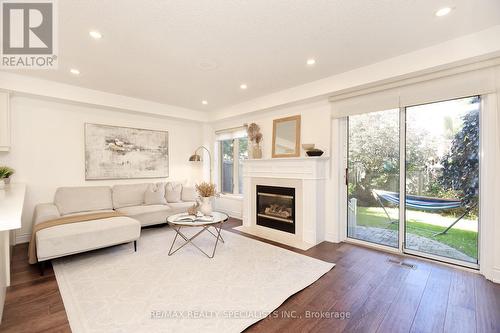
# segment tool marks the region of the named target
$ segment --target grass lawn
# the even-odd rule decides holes
[[[434,234],[445,230],[445,227],[428,224],[421,220],[411,219],[406,224],[409,233],[435,240],[454,248],[470,257],[477,258],[477,233],[475,232],[451,228],[445,235],[434,236]],[[387,217],[381,208],[375,207],[358,207],[358,213],[357,224],[361,226],[383,228],[394,230],[398,230],[398,224],[396,223],[388,225]]]

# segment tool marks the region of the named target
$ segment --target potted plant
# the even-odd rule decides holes
[[[245,125],[247,131],[247,135],[248,139],[252,144],[252,149],[250,150],[250,154],[251,158],[255,159],[259,159],[262,158],[262,150],[260,144],[263,138],[261,131],[260,133],[260,128],[256,123],[252,123],[249,125]]]
[[[202,182],[202,183],[196,185],[196,189],[201,199],[201,203],[199,207],[200,212],[204,214],[205,215],[211,215],[213,210],[212,207],[211,198],[215,196],[216,196],[216,188],[215,184],[206,182]]]
[[[0,188],[3,188],[5,184],[9,184],[10,182],[10,177],[14,174],[15,170],[11,168],[6,166],[0,166]]]

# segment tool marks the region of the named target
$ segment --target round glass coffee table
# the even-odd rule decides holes
[[[193,221],[178,221],[180,214],[178,214],[167,217],[167,223],[174,229],[176,233],[171,245],[168,255],[170,256],[186,245],[190,243],[209,258],[213,258],[218,244],[219,240],[224,244],[224,240],[221,235],[221,231],[223,223],[228,220],[228,214],[213,211],[211,215],[213,219],[210,221],[201,221],[197,220]],[[211,255],[208,254],[193,242],[193,240],[204,232],[208,232],[215,237],[215,244]],[[193,227],[197,227],[202,229],[190,237],[186,236],[181,230],[184,228],[191,228]],[[178,236],[182,238],[185,241],[173,251],[173,248]]]

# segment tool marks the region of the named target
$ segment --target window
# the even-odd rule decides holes
[[[399,243],[399,223],[400,207],[396,199],[390,202],[379,199],[378,195],[391,193],[395,198],[399,198],[400,164],[399,117],[400,109],[389,110],[350,116],[348,120],[348,167],[347,171],[348,181],[348,224],[347,233],[348,237],[369,242],[398,248]]]
[[[234,139],[220,141],[221,149],[220,147],[221,155],[221,188],[223,193],[233,193],[234,183]]]
[[[248,139],[245,137],[238,137],[236,138],[232,138],[219,140],[219,150],[220,188],[223,193],[236,194],[243,194],[242,161],[248,158]]]
[[[419,255],[449,258],[455,261],[478,264],[479,213],[479,172],[480,162],[479,158],[480,136],[480,96],[469,97],[415,106],[406,108],[406,196],[405,251]]]
[[[236,150],[238,153],[238,174],[237,172],[238,178],[238,185],[237,189],[238,189],[237,193],[242,194],[243,192],[243,173],[242,166],[243,168],[242,162],[244,159],[248,159],[248,138],[244,137],[237,140],[238,142],[238,147]]]
[[[405,107],[398,109],[353,115],[347,118],[347,234],[349,238],[397,248],[402,252],[474,268],[478,267],[480,167],[480,127],[481,97],[473,96]]]

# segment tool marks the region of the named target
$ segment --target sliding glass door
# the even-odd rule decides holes
[[[348,166],[347,170],[348,200],[348,237],[355,239],[397,248],[399,243],[399,202],[390,201],[382,202],[380,195],[384,193],[389,193],[399,198],[400,173],[399,168],[400,161],[399,150],[399,110],[396,109],[353,116],[348,118]]]
[[[479,128],[480,101],[478,96],[410,107],[406,108],[406,192],[405,251],[440,259],[477,264],[478,260],[479,200]]]
[[[353,116],[348,117],[347,178],[347,234],[348,238],[396,248],[403,252],[467,266],[476,266],[478,262],[479,202],[479,133],[480,97],[472,97]]]

